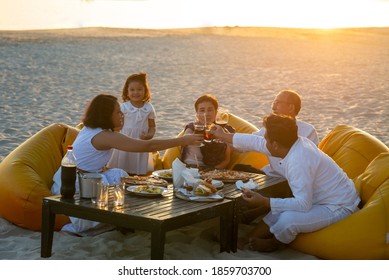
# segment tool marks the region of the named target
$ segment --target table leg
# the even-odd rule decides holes
[[[164,256],[165,237],[166,231],[162,230],[161,226],[157,226],[151,233],[151,259],[160,260],[162,260]]]
[[[41,257],[46,258],[51,256],[52,248],[55,219],[55,214],[51,212],[50,206],[48,201],[43,200],[42,207],[42,218],[41,239]]]
[[[241,199],[234,199],[233,208],[233,212],[232,217],[233,215],[231,230],[231,250],[234,254],[237,250],[238,237],[239,221],[239,211],[240,205],[239,200]]]
[[[230,218],[233,217],[233,204],[235,203],[231,203],[227,210],[223,212],[224,214],[220,216],[220,252],[225,252],[223,251],[230,252],[231,250],[231,246],[232,246],[231,242],[232,240],[231,235],[233,227],[233,223],[232,225],[233,219]]]

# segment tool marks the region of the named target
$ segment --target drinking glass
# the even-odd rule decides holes
[[[212,137],[214,136],[210,133],[210,132],[212,128],[213,124],[206,124],[205,128],[204,141],[204,142],[208,142],[208,143],[213,141]]]
[[[121,182],[117,184],[115,184],[113,185],[114,195],[114,204],[117,206],[121,206],[124,204],[125,190],[125,186],[126,186],[125,182]]]
[[[103,181],[99,181],[101,182],[97,182],[97,192],[96,197],[92,197],[92,202],[101,207],[104,207],[108,205],[108,195],[109,185],[104,183]]]
[[[206,123],[206,119],[205,114],[197,113],[196,116],[194,123],[194,133],[197,134],[201,134],[205,136]],[[200,146],[202,145],[201,143]]]
[[[216,117],[215,122],[216,124],[221,126],[224,127],[227,125],[229,118],[229,111],[227,109],[223,108],[219,108]]]

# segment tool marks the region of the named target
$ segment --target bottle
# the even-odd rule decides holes
[[[76,171],[77,164],[76,159],[73,153],[73,148],[70,144],[67,148],[67,152],[62,160],[61,165],[62,170],[61,171],[61,190],[60,190],[62,198],[69,199],[73,199],[73,197],[75,193]]]

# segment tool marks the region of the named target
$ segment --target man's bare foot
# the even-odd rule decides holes
[[[282,247],[284,244],[273,237],[273,238],[264,239],[262,238],[250,238],[248,244],[249,249],[254,251],[265,252],[271,252],[276,250]]]
[[[247,249],[247,247],[249,243],[249,238],[247,237],[241,237],[240,239],[239,237],[237,244],[237,248],[241,250]]]

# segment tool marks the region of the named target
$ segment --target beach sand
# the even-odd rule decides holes
[[[221,104],[235,114],[260,127],[262,116],[270,112],[271,102],[277,92],[285,88],[295,89],[302,95],[303,105],[299,117],[315,125],[321,138],[337,124],[353,125],[368,132],[388,145],[389,109],[389,28],[378,28],[323,30],[225,27],[215,28],[158,30],[93,28],[69,30],[16,31],[0,32],[0,109],[0,161],[15,148],[42,128],[54,122],[61,122],[73,125],[79,124],[84,108],[89,100],[98,93],[107,92],[120,96],[121,87],[128,75],[140,71],[148,72],[152,95],[152,101],[157,113],[157,138],[174,137],[182,129],[182,125],[193,118],[193,101],[204,92],[211,92],[217,96]],[[91,237],[77,237],[61,232],[54,233],[53,259],[149,259],[150,234],[139,231],[123,234],[116,230]],[[211,239],[215,229],[213,222],[205,222],[167,233],[165,259],[312,259],[316,258],[287,248],[278,252],[263,254],[240,249],[236,254],[219,253],[219,244]],[[19,228],[0,218],[0,260],[40,259],[40,233]],[[243,224],[240,228],[242,235],[251,228]]]

